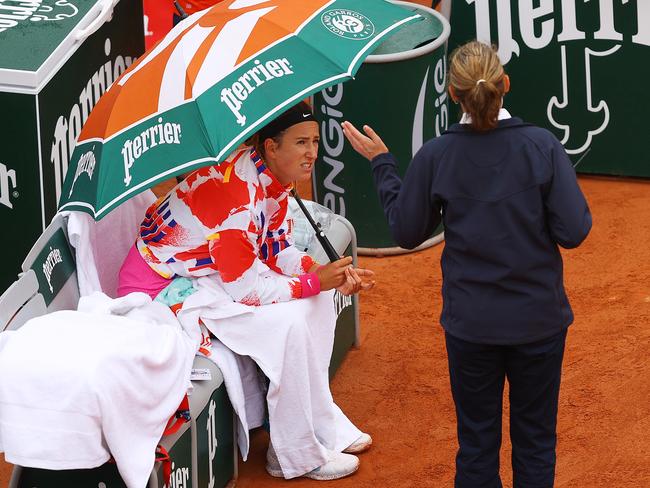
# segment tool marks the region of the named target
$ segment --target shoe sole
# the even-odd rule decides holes
[[[311,473],[307,473],[301,476],[315,480],[324,480],[322,481],[333,480],[343,478],[351,475],[355,473],[359,468],[359,464],[357,464],[354,470],[344,474],[322,475],[315,474]],[[281,469],[274,469],[267,466],[266,469],[267,472],[270,476],[278,478],[284,478],[284,474],[283,474]]]
[[[340,479],[351,475],[355,473],[359,468],[359,464],[357,464],[353,470],[344,474],[321,475],[312,473],[306,473],[303,477],[315,480],[324,481]]]
[[[284,476],[281,469],[274,469],[267,466],[266,469],[267,473],[271,476],[281,478],[285,477]]]
[[[357,447],[353,449],[348,448],[342,451],[343,453],[352,454],[358,454],[366,451],[370,448],[372,444],[372,440],[371,439],[368,443],[362,444]]]

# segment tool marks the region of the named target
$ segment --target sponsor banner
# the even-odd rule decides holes
[[[645,127],[640,115],[650,111],[646,83],[625,83],[625,89],[619,89],[621,79],[646,80],[650,75],[650,63],[645,62],[650,54],[650,2],[644,0],[630,1],[602,0],[598,2],[576,2],[572,0],[512,1],[463,0],[452,3],[451,16],[452,31],[450,48],[474,38],[497,45],[500,57],[512,79],[512,90],[505,100],[505,105],[511,113],[550,130],[560,139],[579,172],[640,176],[650,177],[650,157],[643,146]]]
[[[355,311],[358,305],[356,299],[350,296],[345,296],[336,291],[333,296],[333,302],[337,318],[336,323],[334,343],[329,366],[329,377],[332,378],[340,366],[348,350],[352,347],[355,342],[356,336],[356,320],[358,315]],[[352,255],[352,249],[349,247],[344,254],[349,256]]]
[[[45,222],[49,222],[56,212],[59,199],[70,197],[70,189],[63,193],[63,182],[68,172],[73,170],[75,178],[74,191],[83,186],[85,191],[89,191],[88,184],[96,185],[99,158],[102,150],[101,144],[94,144],[94,164],[88,153],[89,149],[83,151],[80,158],[71,160],[82,127],[100,98],[138,57],[144,50],[144,40],[140,35],[143,28],[140,18],[133,14],[143,10],[139,0],[121,0],[115,8],[112,21],[105,24],[85,42],[56,74],[38,96],[40,107],[41,160],[43,176],[43,198]]]
[[[197,464],[198,486],[210,487],[219,486],[225,486],[233,477],[234,448],[233,441],[233,425],[232,408],[223,382],[220,387],[214,391],[205,407],[196,419]]]
[[[62,229],[58,229],[49,240],[47,244],[38,255],[31,267],[36,274],[39,285],[39,292],[43,295],[46,305],[50,304],[56,295],[62,288],[68,279],[75,271],[75,262],[65,235]]]
[[[96,179],[97,164],[90,155],[71,163],[70,159],[82,126],[100,97],[144,50],[141,16],[142,6],[140,0],[121,0],[115,7],[112,19],[80,44],[73,42],[74,28],[96,3],[76,0],[49,0],[27,1],[0,0],[0,19],[4,19],[4,30],[0,34],[0,102],[2,108],[3,130],[0,134],[0,217],[12,233],[12,248],[0,284],[0,292],[14,281],[24,258],[35,241],[56,213],[58,200],[63,193],[62,185],[69,168],[73,172],[76,180],[74,189],[84,180]],[[39,71],[38,79],[44,84],[40,87],[16,85],[16,70]],[[72,50],[61,48],[70,45]]]
[[[174,442],[172,447],[168,449],[171,466],[171,476],[168,483],[165,482],[164,470],[162,463],[157,463],[155,468],[157,472],[158,488],[192,488],[192,482],[193,470],[192,461],[192,433],[190,428],[186,428],[185,432]],[[163,444],[167,438],[163,437]]]

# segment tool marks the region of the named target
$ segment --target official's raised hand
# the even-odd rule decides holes
[[[370,126],[364,124],[363,128],[365,135],[358,130],[353,124],[348,121],[344,121],[341,125],[343,129],[344,134],[354,149],[360,154],[369,160],[371,160],[380,154],[388,152],[389,150],[380,137]]]

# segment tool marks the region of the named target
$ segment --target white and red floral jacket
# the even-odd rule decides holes
[[[147,210],[136,244],[141,255],[148,264],[163,277],[171,278],[175,276],[196,277],[218,274],[225,290],[236,301],[250,305],[260,305],[300,298],[303,294],[304,276],[316,263],[305,253],[293,246],[291,237],[292,221],[287,215],[289,189],[281,185],[253,148],[235,150],[224,163],[196,170]]]

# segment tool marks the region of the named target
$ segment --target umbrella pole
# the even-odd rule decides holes
[[[327,238],[319,225],[315,222],[295,190],[296,189],[292,189],[291,192],[302,211],[315,232],[316,237],[320,243],[331,262],[341,259],[341,258],[333,247],[331,243]]]
[[[174,0],[173,2],[176,9],[178,13],[181,20],[182,20],[188,17],[188,15],[180,5],[177,0]]]

